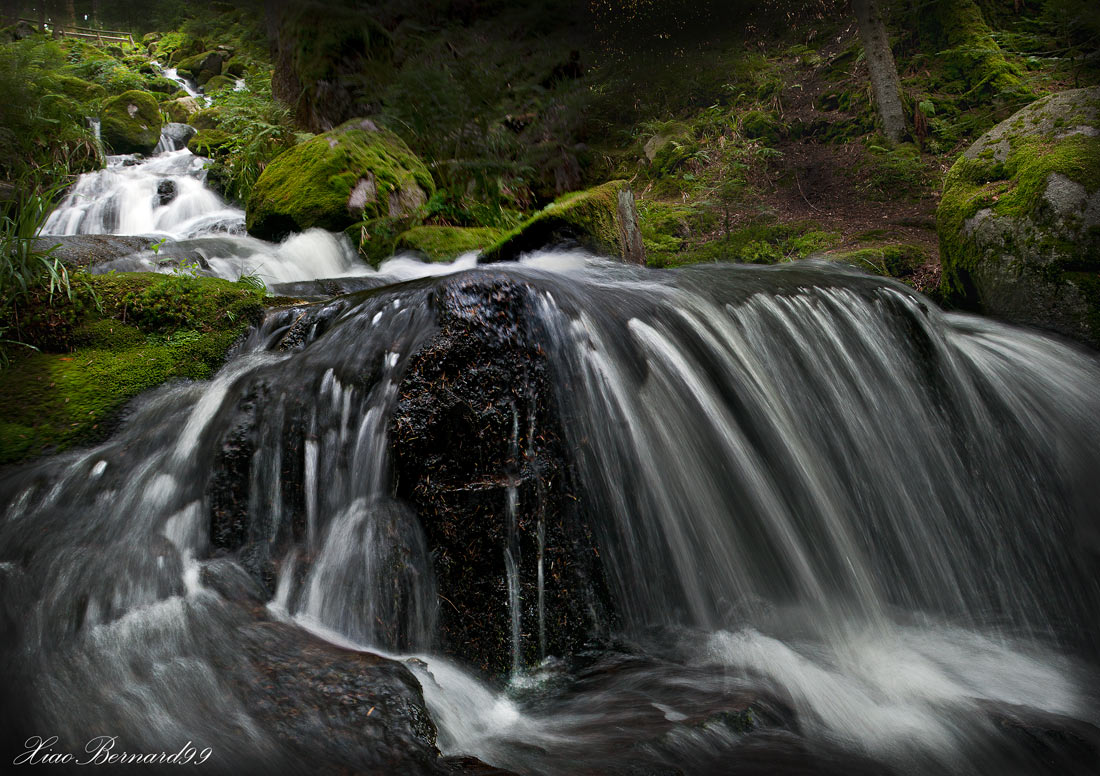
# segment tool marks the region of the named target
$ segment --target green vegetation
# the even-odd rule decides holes
[[[396,134],[379,128],[367,120],[353,120],[284,152],[267,166],[257,180],[248,201],[247,226],[252,235],[271,238],[313,227],[339,231],[351,225],[359,218],[400,217],[423,205],[435,189],[430,173]]]
[[[501,231],[490,227],[418,226],[401,233],[395,243],[394,252],[414,251],[434,262],[449,261],[463,254],[474,251],[479,251],[494,242],[500,237]]]
[[[516,259],[523,253],[557,242],[573,241],[598,254],[632,260],[628,218],[623,217],[624,197],[629,199],[629,208],[635,207],[629,185],[626,181],[612,181],[588,190],[564,195],[506,234],[482,252],[483,261],[502,261]]]
[[[128,91],[104,103],[102,114],[102,135],[105,143],[117,154],[136,153],[148,154],[152,152],[159,141],[162,124],[161,114],[156,100],[150,93],[138,91]]]
[[[104,437],[108,424],[127,401],[142,392],[172,379],[206,379],[220,365],[233,342],[259,317],[263,308],[263,291],[250,284],[176,274],[125,273],[73,278],[71,297],[50,299],[44,289],[35,290],[19,308],[17,320],[7,319],[17,338],[41,351],[20,350],[0,375],[0,402],[7,409],[0,424],[0,464]]]

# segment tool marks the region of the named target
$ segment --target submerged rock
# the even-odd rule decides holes
[[[129,235],[107,235],[94,234],[90,235],[43,236],[35,240],[34,249],[43,251],[52,248],[51,258],[56,258],[69,269],[85,269],[93,267],[146,251],[161,238],[155,236]]]
[[[102,115],[102,138],[114,154],[140,153],[148,154],[153,152],[160,138],[162,119],[155,96],[148,93],[136,90],[131,90],[107,101],[104,105]]]
[[[173,150],[178,150],[186,147],[191,138],[195,136],[197,130],[193,127],[184,123],[172,122],[164,125],[161,133],[163,138],[170,139]]]
[[[520,665],[532,665],[548,654],[571,654],[607,625],[607,595],[591,526],[577,507],[577,487],[564,446],[561,424],[552,395],[548,358],[538,343],[535,291],[507,277],[457,276],[438,285],[433,295],[440,330],[415,353],[401,385],[389,436],[398,496],[416,506],[433,560],[439,596],[438,625],[443,650],[494,675],[510,670],[516,646]],[[511,600],[518,601],[520,643],[514,646]]]
[[[598,254],[620,259],[626,263],[645,264],[645,256],[633,193],[626,181],[612,181],[588,190],[564,195],[486,249],[481,256],[482,262],[513,261],[522,254],[555,244],[576,244]]]
[[[247,228],[251,235],[266,239],[278,239],[291,232],[316,227],[339,232],[363,219],[382,217],[403,217],[416,210],[435,190],[431,175],[423,164],[394,133],[378,128],[370,119],[355,119],[284,152],[267,166],[257,181],[247,204]]]
[[[989,131],[963,154],[948,173],[937,217],[943,269],[942,291],[954,303],[1015,323],[1025,324],[1053,331],[1100,348],[1100,87],[1066,91],[1038,100]]]
[[[176,182],[170,179],[165,179],[158,182],[156,197],[156,202],[157,206],[165,206],[174,200],[178,193],[178,188]]]

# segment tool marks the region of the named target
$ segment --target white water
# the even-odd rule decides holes
[[[476,254],[470,253],[449,263],[427,263],[411,256],[394,256],[375,269],[361,260],[345,237],[316,229],[290,236],[277,244],[246,236],[244,210],[227,202],[205,185],[207,160],[184,148],[176,150],[172,139],[163,134],[156,154],[146,159],[136,155],[109,156],[106,169],[82,175],[43,227],[42,235],[135,235],[148,237],[149,248],[94,267],[92,271],[184,271],[236,280],[243,275],[255,275],[268,285],[333,278],[362,277],[398,281],[458,272],[476,266]],[[187,85],[169,68],[164,74]]]

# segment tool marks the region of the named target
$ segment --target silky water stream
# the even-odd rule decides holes
[[[332,710],[351,703],[356,675],[340,674],[323,704],[297,705],[294,693],[256,695],[290,647],[255,630],[390,658],[418,679],[440,750],[522,774],[899,773],[1095,773],[1100,721],[1096,503],[1100,487],[1100,363],[1094,355],[1036,333],[942,311],[896,283],[814,264],[769,268],[716,265],[673,271],[644,271],[573,252],[543,252],[516,264],[475,268],[472,257],[434,270],[402,258],[376,274],[326,233],[299,235],[277,247],[239,235],[241,215],[202,187],[201,161],[175,150],[133,167],[121,161],[81,181],[47,228],[58,233],[131,231],[197,241],[210,273],[268,272],[272,281],[355,274],[376,277],[376,289],[272,312],[211,381],[163,387],[133,402],[118,433],[103,443],[0,473],[0,563],[9,689],[19,732],[58,736],[58,751],[106,734],[139,753],[209,747],[209,766],[229,772],[455,772],[456,762],[375,757],[376,750],[407,746],[400,737],[372,738],[361,752],[334,731]],[[409,477],[437,473],[408,460],[410,387],[430,364],[473,340],[446,334],[457,318],[504,349],[518,332],[545,366],[542,411],[522,410],[534,384],[506,370],[490,379],[509,381],[493,491],[474,481],[447,492],[500,494],[462,530],[492,535],[494,610],[477,609],[445,584],[465,535],[442,536],[411,501]],[[535,449],[556,433],[572,517],[590,528],[584,542],[561,546],[555,488]],[[461,618],[500,636],[498,672],[480,672],[452,634]],[[562,651],[555,618],[565,594],[577,600],[588,630]],[[595,571],[564,592],[562,559],[582,550]],[[166,176],[179,184],[175,202],[148,207]],[[446,444],[460,459],[471,442],[457,429]],[[353,726],[352,741],[378,720],[373,706]],[[156,254],[145,252],[126,266],[156,268]],[[437,400],[451,401],[459,389],[441,380]],[[455,422],[478,409],[451,402]]]

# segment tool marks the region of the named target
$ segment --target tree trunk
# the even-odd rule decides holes
[[[895,64],[884,24],[875,0],[852,0],[852,5],[856,16],[869,70],[874,99],[887,140],[892,144],[900,144],[906,132],[906,127],[900,92],[900,85]]]

